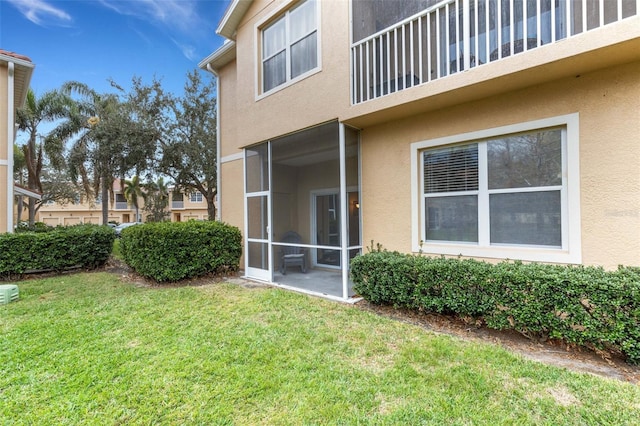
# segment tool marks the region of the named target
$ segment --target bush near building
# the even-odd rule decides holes
[[[241,234],[238,228],[224,223],[211,221],[190,221],[188,222],[173,222],[149,223],[124,229],[121,234],[120,249],[123,260],[138,273],[159,282],[171,282],[211,274],[221,274],[237,271],[242,250],[241,243]]]
[[[9,234],[0,234],[0,279],[8,279],[28,272],[61,271],[72,268],[94,269],[103,265],[110,256],[115,236],[113,230],[107,226],[91,225],[86,224],[66,227],[47,228],[46,232],[40,229]]]
[[[468,259],[435,258],[382,251],[375,251],[352,259],[351,272],[357,293],[372,303],[385,304],[426,312],[434,312],[473,318],[494,329],[513,329],[529,337],[560,339],[566,342],[624,354],[631,364],[640,364],[640,268],[622,267],[612,272],[597,267],[567,266],[514,262],[489,263]]]

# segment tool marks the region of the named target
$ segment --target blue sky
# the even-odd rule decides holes
[[[38,95],[61,86],[64,82],[72,80],[83,82],[99,92],[113,92],[107,80],[111,78],[128,89],[132,77],[137,76],[149,83],[154,76],[161,79],[164,89],[181,95],[187,72],[197,68],[197,63],[220,46],[224,40],[215,34],[215,29],[231,0],[0,0],[0,48],[30,57],[36,66],[30,85]]]

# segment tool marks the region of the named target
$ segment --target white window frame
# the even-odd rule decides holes
[[[579,144],[579,113],[543,119],[417,142],[411,144],[412,235],[412,248],[414,252],[448,255],[562,263],[582,263],[581,244]],[[425,224],[424,182],[422,160],[422,152],[427,149],[449,145],[469,143],[513,134],[539,130],[552,127],[563,127],[563,183],[561,191],[561,218],[562,246],[558,248],[517,245],[490,245],[489,240],[489,228],[482,228],[482,223],[488,223],[488,219],[479,212],[479,243],[422,241]],[[484,208],[479,205],[479,210],[488,212],[488,208]],[[486,175],[486,171],[480,171],[481,176]]]
[[[256,101],[292,85],[321,71],[322,67],[321,31],[321,0],[304,0],[302,1],[291,1],[284,4],[267,17],[256,24],[255,29],[256,38],[255,43],[257,55],[257,65],[255,68],[255,75]],[[317,46],[316,50],[317,56],[316,63],[316,67],[311,69],[292,79],[290,78],[291,72],[291,61],[290,48],[293,43],[289,39],[290,32],[288,20],[288,16],[292,10],[306,1],[314,1],[316,8],[316,40]],[[263,91],[263,73],[262,40],[263,31],[281,19],[286,19],[286,32],[287,44],[286,48],[287,52],[286,57],[286,76],[287,78],[285,82],[267,91]]]
[[[201,192],[197,191],[190,194],[190,202],[195,203],[201,203],[203,200],[203,195]]]

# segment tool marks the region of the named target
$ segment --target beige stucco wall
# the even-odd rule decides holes
[[[7,232],[7,193],[6,195],[7,187],[7,175],[8,167],[5,165],[0,165],[0,233]]]
[[[8,77],[8,70],[6,66],[0,66],[0,232],[7,232],[7,182],[8,177],[12,176],[12,172],[8,170],[8,166],[6,164],[8,151],[7,130],[7,121],[8,113],[7,109]]]
[[[227,67],[220,72],[222,108],[223,115],[221,119],[222,129],[221,133],[224,143],[223,155],[226,155],[227,143],[235,142],[236,148],[249,145],[337,118],[350,105],[349,86],[349,1],[319,1],[321,21],[320,30],[321,71],[314,74],[285,88],[258,99],[256,90],[259,58],[255,43],[258,32],[257,25],[272,16],[278,16],[292,1],[269,1],[263,0],[254,2],[238,29],[236,63],[231,67]],[[230,118],[225,112],[225,97],[231,96],[225,90],[228,84],[235,86],[234,107],[240,121],[234,126],[232,122],[224,122]],[[238,83],[233,82],[233,72]]]
[[[411,206],[410,143],[567,114],[579,113],[580,127],[580,169],[582,262],[614,268],[619,264],[640,266],[640,62],[629,64],[536,86],[491,98],[366,128],[362,132],[362,167],[363,241],[375,240],[391,250],[411,251]]]
[[[362,129],[362,168],[363,244],[373,240],[381,243],[390,250],[411,251],[411,162],[410,143],[419,141],[578,112],[580,117],[581,222],[582,254],[583,263],[615,268],[619,264],[640,265],[640,143],[640,83],[637,77],[640,73],[640,62],[529,88],[489,99]],[[222,165],[223,220],[243,229],[243,175],[242,160]],[[310,213],[306,194],[297,194],[299,211],[290,218],[299,224],[308,223]],[[314,188],[314,183],[303,176],[297,176],[298,181],[306,192]]]
[[[55,203],[42,206],[35,219],[52,226],[63,225],[70,225],[80,223],[87,223],[102,224],[102,204],[92,204],[84,202],[79,204],[71,204],[60,205]],[[183,202],[184,208],[171,210],[168,219],[172,221],[177,221],[176,214],[179,214],[180,221],[186,221],[192,219],[205,220],[208,218],[206,201],[198,202],[191,202],[189,196],[185,194],[183,198]],[[109,206],[108,220],[121,223],[126,222],[131,222],[135,220],[135,208],[129,204],[129,208],[125,209],[115,209],[115,203]],[[144,205],[144,201],[141,197],[139,200],[139,213],[142,217],[142,222],[146,221],[146,213],[143,209]],[[26,215],[25,211],[22,215]]]
[[[244,190],[243,186],[244,180],[243,163],[242,159],[221,164],[220,172],[221,178],[221,187],[222,201],[220,205],[222,221],[244,230]]]
[[[219,125],[219,135],[222,141],[237,141],[237,131],[244,116],[238,112],[236,101],[237,97],[236,62],[234,61],[223,68],[218,74],[218,93]],[[218,155],[222,158],[239,153],[240,151],[238,142],[221,144],[220,151]]]
[[[91,205],[86,203],[78,204],[70,204],[60,205],[55,203],[42,206],[36,215],[36,220],[51,226],[66,225],[72,225],[80,223],[85,223],[102,224],[102,219],[101,204]],[[113,220],[119,222],[123,222],[122,213],[129,214],[132,221],[136,211],[109,209],[109,220]],[[26,212],[23,212],[23,220],[26,220]]]
[[[619,264],[640,265],[640,106],[640,16],[535,50],[355,106],[350,105],[349,68],[349,1],[321,1],[321,71],[262,98],[256,91],[259,62],[257,47],[258,25],[286,9],[293,2],[258,0],[251,6],[238,29],[236,60],[219,70],[221,157],[237,154],[245,147],[331,120],[338,119],[361,129],[363,243],[380,242],[389,250],[412,251],[411,143],[568,114],[579,113],[581,224],[581,256],[583,263],[615,268]],[[222,163],[220,172],[222,220],[244,229],[243,159]],[[289,220],[299,225],[309,220],[309,205],[297,194],[298,209]]]

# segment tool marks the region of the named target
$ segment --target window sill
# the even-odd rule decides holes
[[[574,264],[581,264],[581,255],[579,251],[574,251],[565,249],[561,249],[534,247],[512,246],[501,246],[481,247],[473,244],[443,243],[424,243],[422,246],[414,247],[413,252],[431,256],[437,256],[442,255],[505,260],[518,260],[551,263]]]
[[[256,102],[261,100],[289,87],[301,81],[318,73],[322,71],[322,67],[317,67],[299,76],[294,79],[288,81],[266,92],[262,93],[256,95]]]

